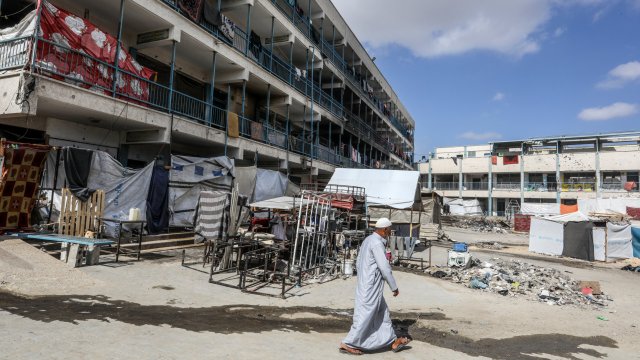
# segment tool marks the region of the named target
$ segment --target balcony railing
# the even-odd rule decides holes
[[[520,182],[497,182],[493,184],[492,185],[493,190],[506,190],[511,191],[520,190],[521,186]]]
[[[38,38],[33,71],[37,73],[69,84],[168,113],[173,113],[204,125],[226,130],[228,114],[227,110],[219,108],[202,100],[195,98],[129,72],[121,68],[116,69],[114,65],[97,59],[86,54],[42,38]],[[240,136],[269,145],[287,150],[338,166],[349,167],[368,167],[338,155],[327,148],[290,138],[288,134],[270,126],[238,115]],[[31,53],[33,37],[26,37],[0,42],[0,71],[30,67],[33,58]],[[58,65],[48,61],[47,55],[54,53]]]
[[[568,183],[562,183],[561,188],[562,192],[592,192],[596,191],[596,185],[595,181],[594,182],[590,182]]]
[[[463,190],[488,190],[488,182],[464,182],[463,185]]]
[[[364,88],[361,82],[349,68],[345,59],[337,51],[334,46],[330,44],[321,36],[317,34],[309,21],[308,17],[301,17],[288,2],[280,0],[272,0],[272,2],[280,12],[292,22],[305,36],[309,40],[316,44],[324,56],[332,62],[336,68],[342,72],[351,82],[354,87],[359,90],[360,96],[371,101],[372,105],[385,115],[394,127],[413,142],[413,137],[409,132],[407,128],[402,124],[392,115],[384,114],[382,102],[376,97],[368,93]]]
[[[524,191],[550,192],[556,192],[557,190],[557,183],[553,182],[526,182],[524,185]]]
[[[436,182],[432,183],[433,190],[459,190],[459,183],[457,182]]]

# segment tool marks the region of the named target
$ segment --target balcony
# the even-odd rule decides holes
[[[535,192],[556,192],[557,190],[557,183],[553,182],[525,182],[524,187],[524,191]]]
[[[306,77],[297,76],[294,67],[274,53],[271,53],[267,48],[263,47],[258,51],[250,51],[251,47],[249,43],[249,38],[245,31],[237,26],[234,27],[234,35],[233,40],[229,39],[220,32],[216,26],[210,24],[203,19],[198,23],[193,22],[189,17],[182,13],[175,0],[162,0],[174,10],[190,21],[196,24],[218,39],[233,47],[239,52],[259,65],[264,69],[290,85],[307,97],[312,98],[322,107],[340,119],[343,115],[343,107],[337,100],[333,99],[316,84]]]
[[[413,143],[413,137],[406,127],[402,124],[393,116],[385,112],[383,102],[371,94],[369,94],[363,86],[361,79],[357,78],[355,72],[351,71],[342,55],[337,52],[334,46],[328,43],[322,36],[318,36],[316,31],[311,24],[308,17],[303,17],[295,11],[293,7],[288,2],[279,0],[272,0],[272,2],[278,10],[296,26],[305,36],[308,40],[316,44],[324,56],[331,61],[334,65],[351,83],[354,88],[359,89],[360,97],[370,101],[372,107],[377,109],[386,116],[392,125]],[[164,0],[169,2],[172,0]]]
[[[580,182],[562,183],[561,187],[561,191],[564,192],[592,192],[596,191],[596,182],[594,181],[592,182]]]
[[[463,185],[463,190],[488,190],[488,182],[464,182]]]
[[[33,67],[34,72],[53,79],[63,81],[68,84],[104,95],[109,96],[162,112],[176,114],[200,124],[225,131],[227,127],[228,111],[134,74],[123,69],[62,45],[38,37],[36,52],[31,52],[33,41],[32,36],[0,42],[0,71]],[[249,118],[238,115],[239,132],[241,137],[306,156],[338,166],[353,167],[368,167],[356,162],[333,153],[327,148],[292,138],[285,132]],[[54,52],[57,54],[58,66],[45,60],[45,56]],[[90,82],[84,79],[99,79]],[[37,60],[33,61],[33,54]]]
[[[433,186],[433,190],[459,190],[459,183],[457,182],[435,182],[431,185]]]
[[[639,192],[638,182],[633,181],[629,182],[633,184],[632,188],[630,185],[631,190],[624,189],[626,184],[628,184],[618,180],[613,181],[609,180],[603,180],[601,185],[600,190],[604,192],[620,192],[624,193],[629,192]]]
[[[520,182],[497,182],[491,186],[493,190],[514,191],[520,191],[521,186]]]

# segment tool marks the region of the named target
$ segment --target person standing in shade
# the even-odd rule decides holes
[[[341,353],[356,355],[361,355],[363,351],[375,351],[389,346],[393,352],[399,351],[409,343],[409,339],[405,337],[397,337],[393,328],[388,307],[383,296],[384,282],[387,282],[395,297],[399,295],[398,287],[392,273],[391,267],[385,255],[386,242],[391,232],[392,222],[386,218],[380,218],[375,225],[376,231],[366,238],[360,248],[357,259],[357,283],[353,321],[350,331],[339,347]]]

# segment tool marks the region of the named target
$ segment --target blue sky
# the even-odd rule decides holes
[[[332,0],[363,43],[416,121],[416,155],[426,154],[439,146],[483,144],[495,140],[519,139],[537,136],[580,134],[640,130],[640,0],[398,0],[390,8],[388,0]]]

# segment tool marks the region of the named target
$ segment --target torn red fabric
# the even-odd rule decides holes
[[[114,76],[113,65],[115,65],[116,52],[118,52],[118,66],[122,71],[118,72],[116,80],[117,94],[145,102],[149,100],[149,84],[145,81],[154,77],[156,73],[152,70],[142,66],[122,47],[117,51],[117,39],[101,30],[89,21],[78,17],[43,0],[40,24],[40,36],[45,41],[38,41],[37,64],[43,73],[57,79],[62,79],[75,85],[100,91],[109,95],[113,86]]]
[[[624,184],[624,189],[627,191],[634,191],[632,190],[636,189],[637,184],[633,181],[629,181]]]
[[[499,157],[495,156],[492,156],[491,159],[492,165],[497,165],[498,161],[497,158]]]
[[[354,206],[354,199],[353,195],[347,194],[340,194],[330,193],[332,194],[325,193],[318,196],[326,203],[326,201],[330,201],[330,206],[335,208],[339,208],[347,210],[352,210]]]

